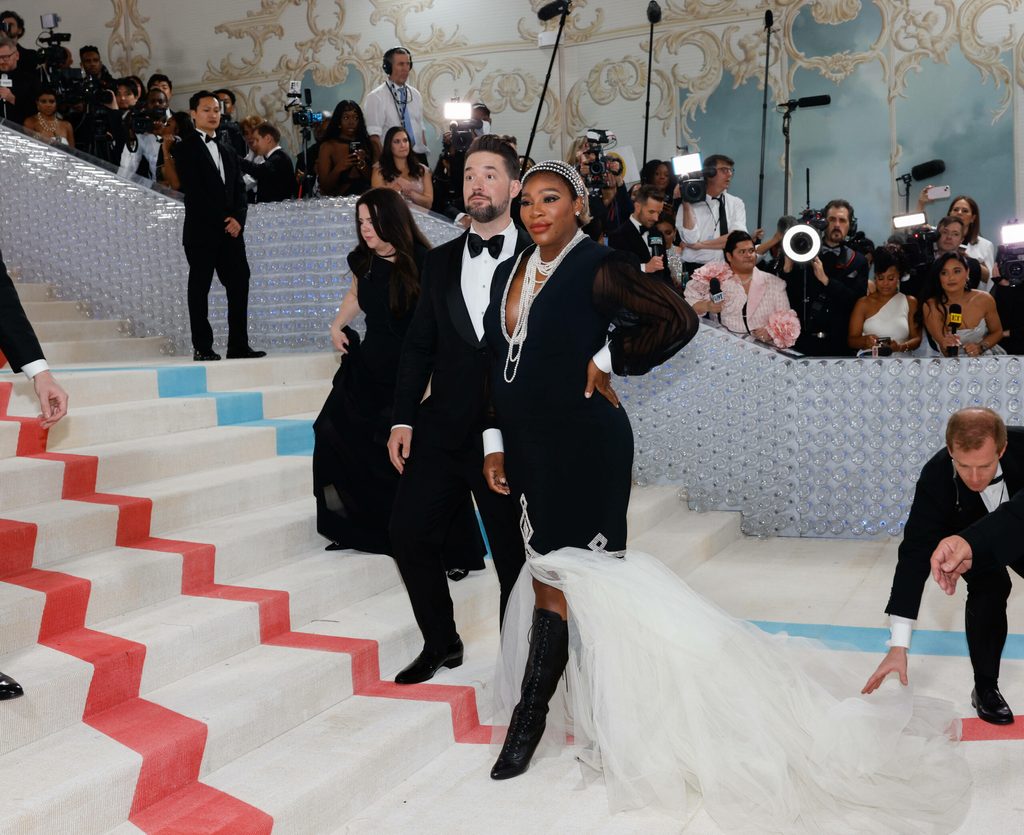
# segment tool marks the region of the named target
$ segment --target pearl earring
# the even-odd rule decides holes
[[[581,213],[578,209],[575,213],[576,216],[579,217]]]

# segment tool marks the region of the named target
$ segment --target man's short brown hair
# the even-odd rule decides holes
[[[272,137],[276,143],[280,143],[281,133],[277,127],[267,122],[262,122],[253,129],[255,133],[265,137]]]
[[[520,175],[519,158],[515,148],[501,136],[493,134],[484,134],[474,139],[467,150],[465,156],[467,163],[470,156],[478,152],[486,152],[495,153],[503,159],[509,177],[513,180],[518,180]]]
[[[648,200],[656,200],[660,203],[664,203],[666,194],[655,186],[645,184],[638,188],[632,198],[634,204],[645,205]]]
[[[993,438],[997,451],[1002,452],[1007,444],[1007,428],[1002,418],[990,408],[972,407],[955,412],[949,419],[946,430],[946,445],[949,450],[957,449],[967,452],[979,449],[988,438]]]

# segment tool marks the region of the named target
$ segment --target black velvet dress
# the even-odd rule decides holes
[[[528,333],[512,383],[505,316],[506,291],[520,259],[524,264],[535,247],[499,266],[494,277],[492,300],[484,318],[485,335],[492,354],[491,394],[497,424],[504,436],[506,472],[511,490],[524,509],[524,522],[530,524],[528,547],[541,554],[566,546],[613,552],[624,550],[633,453],[633,435],[627,414],[596,392],[589,399],[584,396],[588,364],[608,340],[614,372],[621,375],[641,374],[672,356],[697,333],[698,317],[669,287],[638,272],[636,257],[584,240],[576,245],[546,282],[529,310]]]
[[[345,547],[372,553],[393,554],[388,528],[399,476],[389,460],[386,444],[390,433],[394,392],[401,347],[413,315],[414,305],[402,316],[394,316],[389,305],[389,287],[393,266],[391,262],[374,256],[358,280],[358,303],[365,316],[366,329],[363,341],[353,329],[345,328],[350,345],[334,378],[332,389],[314,425],[313,472],[319,534]],[[482,569],[486,551],[468,489],[463,506],[454,518],[446,539],[445,568]],[[417,251],[418,264],[426,252]]]

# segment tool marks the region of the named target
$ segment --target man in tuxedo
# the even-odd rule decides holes
[[[259,156],[263,157],[264,162],[259,164],[243,159],[238,160],[242,170],[256,180],[255,202],[261,203],[281,201],[294,198],[296,191],[295,173],[291,160],[279,144],[281,134],[276,126],[265,122],[255,127],[252,142],[252,149]]]
[[[498,264],[522,251],[531,240],[511,223],[510,202],[520,191],[518,158],[513,147],[493,134],[476,138],[466,153],[463,186],[466,210],[473,220],[468,232],[428,253],[422,272],[420,299],[404,343],[397,379],[392,431],[387,445],[392,462],[401,475],[391,518],[391,541],[424,643],[423,652],[396,677],[396,683],[411,684],[429,680],[441,666],[454,667],[462,663],[463,645],[457,633],[441,547],[449,522],[471,490],[484,523],[501,589],[501,614],[524,562],[524,547],[518,524],[518,508],[510,498],[488,491],[482,471],[486,440],[481,435],[486,404],[485,386],[491,357],[483,339],[483,316],[489,302],[492,276]],[[429,381],[431,394],[422,400]]]
[[[889,673],[896,672],[904,686],[907,682],[907,656],[925,582],[937,562],[932,554],[954,552],[956,543],[963,543],[990,562],[984,568],[979,564],[963,576],[967,584],[965,630],[974,677],[972,703],[981,719],[994,724],[1012,724],[1014,716],[998,689],[999,662],[1008,631],[1006,609],[1011,584],[1006,565],[1024,577],[1024,551],[1020,547],[1024,496],[1024,428],[1009,428],[995,412],[982,408],[969,408],[954,413],[946,426],[946,447],[926,463],[919,478],[899,555],[888,607],[891,627],[890,649],[863,691],[872,693]]]
[[[183,243],[189,267],[188,303],[195,361],[214,361],[222,359],[213,349],[213,332],[208,319],[208,298],[214,271],[225,288],[228,306],[228,359],[265,357],[265,352],[252,349],[248,344],[247,313],[250,272],[246,256],[243,233],[247,210],[244,185],[237,157],[231,149],[217,142],[215,138],[221,115],[219,100],[210,92],[204,90],[193,94],[189,101],[190,113],[196,129],[188,132],[173,148],[174,163],[184,197],[185,211]]]
[[[631,252],[639,258],[642,272],[668,281],[664,257],[664,241],[662,241],[662,254],[652,255],[649,239],[652,230],[660,239],[660,233],[657,229],[657,222],[664,205],[664,193],[652,185],[644,185],[635,191],[633,199],[633,212],[623,224],[611,232],[608,237],[608,244],[611,248]]]
[[[42,428],[48,429],[58,422],[67,412],[68,396],[56,381],[50,371],[35,333],[27,318],[13,283],[0,254],[0,349],[14,371],[24,373],[32,382],[41,407],[40,421]],[[13,679],[0,671],[0,700],[12,699],[23,695],[23,688]]]

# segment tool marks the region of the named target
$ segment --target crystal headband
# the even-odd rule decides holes
[[[577,197],[587,198],[587,189],[580,175],[574,167],[560,160],[548,160],[535,164],[524,174],[522,182],[525,183],[533,174],[543,172],[554,173],[567,181]]]

